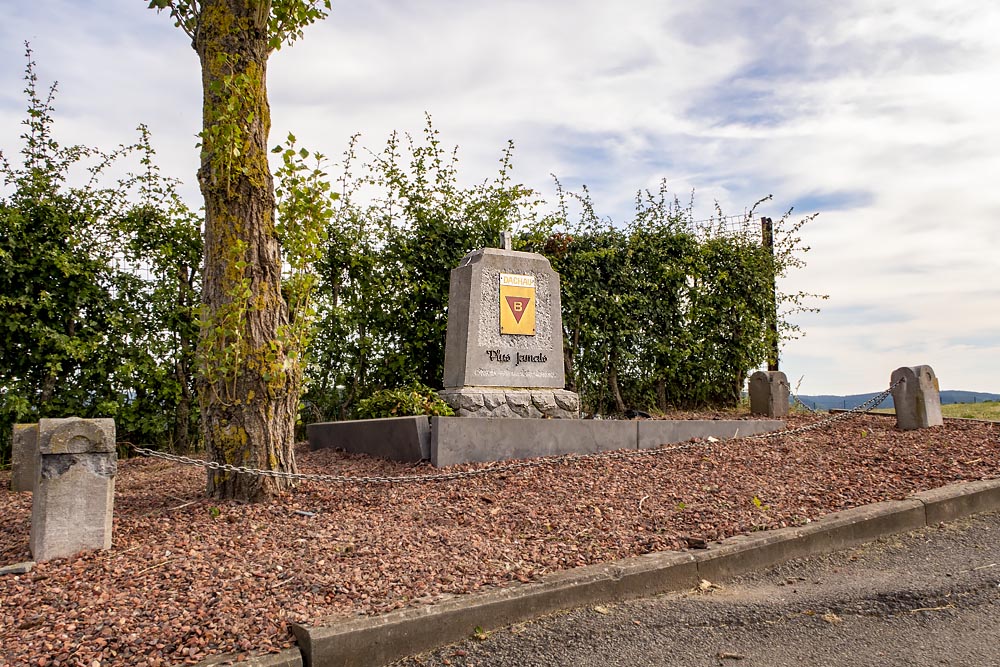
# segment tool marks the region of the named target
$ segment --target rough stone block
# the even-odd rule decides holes
[[[789,409],[789,400],[790,390],[786,375],[780,371],[756,371],[749,379],[748,390],[752,414],[776,418],[783,418],[787,416]]]
[[[501,406],[506,404],[506,399],[505,392],[493,390],[495,391],[488,391],[483,393],[484,399],[484,407],[487,411],[491,412]]]
[[[38,443],[39,459],[34,488],[30,542],[30,548],[36,562],[71,556],[83,550],[111,549],[114,482],[117,466],[115,443],[115,425],[113,419],[82,419],[73,417],[64,419],[41,419],[38,425]]]
[[[892,391],[898,428],[902,430],[914,430],[943,424],[938,380],[932,368],[927,365],[909,367],[900,367],[892,373],[890,383],[896,387]],[[897,380],[902,381],[896,385]]]
[[[32,491],[37,471],[38,461],[38,424],[14,424],[12,435],[12,467],[11,490],[17,492]]]
[[[307,425],[307,436],[311,450],[326,448],[335,448],[354,453],[362,453],[401,461],[414,462],[430,458],[430,422],[427,416],[407,416],[392,418],[316,423]]]
[[[454,411],[457,416],[465,417],[504,418],[537,418],[570,419],[579,417],[579,397],[574,393],[563,390],[541,389],[509,389],[482,387],[466,387],[440,390],[439,395]]]
[[[579,416],[580,404],[579,395],[573,392],[565,390],[556,390],[553,393],[557,406],[561,409],[571,413],[575,416]]]
[[[458,395],[461,411],[477,412],[484,407],[484,397],[482,392],[464,392]]]
[[[542,392],[531,392],[530,396],[533,404],[542,414],[554,414],[558,409],[553,393]]]

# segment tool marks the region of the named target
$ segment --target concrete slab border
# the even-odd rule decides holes
[[[407,462],[416,462],[430,458],[430,418],[426,416],[406,416],[401,417],[314,423],[307,425],[307,436],[311,451],[326,448],[336,448],[353,453],[362,453]]]
[[[784,430],[785,420],[764,419],[750,420],[634,420],[516,419],[485,417],[439,417],[411,416],[406,417],[314,423],[307,426],[307,434],[311,451],[329,447],[407,462],[429,460],[436,468],[472,462],[486,462],[574,454],[583,454],[626,449],[649,449],[699,438],[727,439]]]
[[[287,663],[289,667],[351,667],[377,666],[466,638],[478,627],[491,631],[560,610],[693,588],[702,578],[715,582],[792,559],[833,552],[896,533],[906,532],[986,511],[1000,510],[1000,478],[949,485],[900,500],[880,502],[831,514],[807,525],[730,538],[705,550],[656,553],[555,573],[535,582],[449,599],[430,606],[414,608],[374,617],[356,618],[317,626],[291,625],[301,651],[302,663]],[[285,667],[285,663],[260,663],[260,667]]]
[[[242,667],[303,667],[303,660],[301,652],[297,647],[282,650],[278,653],[253,656],[244,661],[238,662],[238,654],[227,654],[214,656],[200,663],[197,667],[220,667],[224,665],[238,665]]]

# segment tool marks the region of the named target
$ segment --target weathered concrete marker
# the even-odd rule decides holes
[[[83,419],[73,417],[64,419],[41,419],[38,425],[39,462],[35,477],[30,538],[30,548],[36,562],[71,556],[83,550],[111,549],[114,481],[117,467],[114,419]]]
[[[762,415],[773,418],[784,418],[788,415],[790,388],[785,373],[780,371],[757,371],[751,375],[748,385],[751,413],[755,415]]]
[[[579,416],[579,396],[565,390],[559,277],[545,257],[538,254],[509,250],[510,238],[506,234],[502,241],[506,248],[485,248],[469,253],[451,274],[445,356],[444,389],[440,394],[459,416],[575,418]]]
[[[943,424],[938,380],[932,368],[928,364],[910,367],[901,367],[892,372],[890,382],[894,386],[892,393],[897,421],[897,427],[903,430],[914,430]],[[902,381],[896,386],[897,379]]]
[[[12,467],[11,490],[17,492],[33,491],[38,461],[38,424],[14,424],[12,435]]]

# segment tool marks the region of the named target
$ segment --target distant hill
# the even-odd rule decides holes
[[[879,392],[865,394],[841,396],[835,395],[799,395],[798,398],[807,406],[817,410],[842,409],[851,409],[860,405],[877,395]],[[941,404],[972,403],[990,401],[1000,401],[1000,394],[954,390],[942,390],[941,395]],[[878,407],[883,408],[891,408],[895,407],[891,395]]]

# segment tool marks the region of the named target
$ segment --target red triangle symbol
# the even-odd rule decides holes
[[[528,305],[531,301],[531,297],[505,296],[505,298],[516,322],[519,323],[527,309]]]

